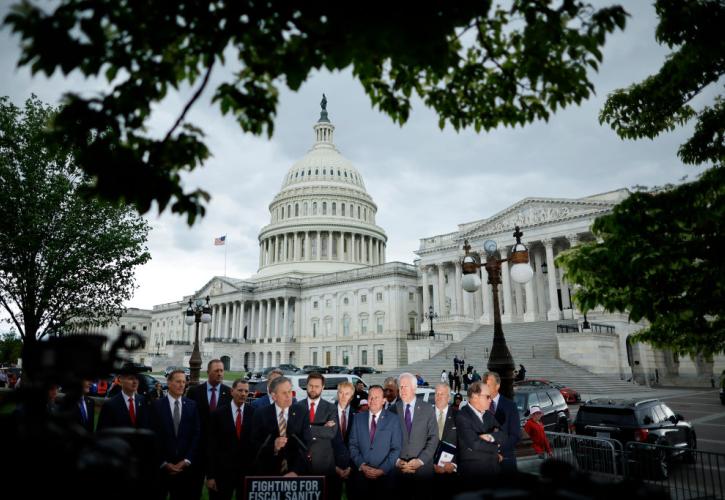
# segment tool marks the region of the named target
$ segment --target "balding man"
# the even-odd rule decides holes
[[[271,394],[270,387],[273,381],[277,378],[283,376],[283,372],[278,369],[274,369],[268,373],[267,378],[267,395],[259,398],[253,401],[252,405],[256,410],[260,409],[265,406],[275,404]]]
[[[490,389],[480,380],[470,385],[467,392],[468,398],[468,404],[459,411],[456,417],[456,421],[458,445],[458,471],[466,479],[475,480],[482,475],[496,474],[500,470],[499,461],[500,446],[506,439],[506,433],[502,430],[500,424],[489,410],[491,403]]]

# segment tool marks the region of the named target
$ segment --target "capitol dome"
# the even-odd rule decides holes
[[[323,94],[320,118],[314,126],[315,142],[307,154],[293,165],[285,175],[279,192],[270,204],[270,224],[262,228],[259,235],[260,252],[258,277],[295,273],[306,275],[330,273],[381,264],[385,262],[386,233],[375,222],[377,206],[367,192],[361,175],[351,162],[342,156],[333,143],[334,126],[329,120],[326,108],[327,101]]]

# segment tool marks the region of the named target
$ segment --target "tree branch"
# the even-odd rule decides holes
[[[12,309],[9,306],[2,295],[0,295],[0,301],[5,309],[7,311],[16,327],[18,328],[18,332],[20,336],[24,341],[25,335],[24,328],[22,328]]]
[[[200,96],[207,84],[215,61],[213,58],[209,66],[203,79],[202,83],[185,107],[181,114],[171,129],[167,133],[162,142],[162,143],[167,141],[175,130],[181,123],[185,117],[186,114],[194,103]]]

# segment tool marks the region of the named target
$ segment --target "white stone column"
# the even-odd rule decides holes
[[[254,333],[255,335],[254,321],[255,323],[255,306],[256,302],[252,300],[249,305],[250,305],[248,326],[247,337],[248,340],[251,340],[255,338]]]
[[[317,235],[316,246],[317,256],[316,260],[318,260],[318,261],[322,259],[322,247],[321,242],[322,244],[321,236],[321,232],[317,230],[316,235]]]
[[[385,253],[386,247],[385,243],[383,243],[383,256],[382,254],[383,259],[382,260],[384,264],[386,261],[386,257]]]
[[[283,320],[282,329],[282,337],[284,343],[288,340],[289,312],[289,298],[285,296],[283,300],[284,302],[284,307],[282,317],[283,315],[282,322]]]
[[[238,313],[237,308],[238,306],[235,300],[231,304],[232,313],[230,326],[232,327],[228,333],[228,338],[235,338],[236,334],[237,317]]]
[[[274,298],[274,308],[275,306],[272,334],[272,338],[275,339],[279,338],[281,329],[281,317],[280,304],[281,298]]]
[[[548,320],[551,321],[559,320],[561,316],[558,304],[556,274],[557,274],[554,260],[553,245],[553,239],[548,239],[544,241],[546,255],[546,259],[548,270],[548,282],[550,306],[547,316]]]
[[[289,260],[288,245],[288,234],[286,233],[282,235],[282,241],[283,245],[282,256],[283,261],[286,262]]]
[[[268,298],[266,308],[266,315],[265,338],[270,340],[271,336],[272,318],[271,314],[273,305],[273,300]]]
[[[482,311],[481,320],[484,324],[488,324],[492,323],[492,304],[491,289],[488,283],[488,274],[484,267],[482,270],[482,282],[481,286],[482,304]]]
[[[260,341],[265,338],[264,329],[263,330],[264,322],[264,309],[265,303],[264,299],[259,301],[258,324],[258,330],[257,334]]]
[[[310,261],[311,259],[311,233],[307,230],[304,234],[304,241],[305,253],[304,260],[306,261]]]
[[[344,260],[344,249],[343,238],[343,234],[344,233],[340,232],[337,241],[337,260],[341,262],[345,261]]]
[[[548,308],[546,302],[546,296],[547,298],[545,279],[542,269],[542,264],[545,258],[538,247],[533,251],[532,255],[534,259],[534,264],[536,269],[534,277],[536,290],[537,310],[537,319],[545,319]]]
[[[302,334],[302,326],[303,322],[302,315],[303,301],[299,298],[295,297],[294,301],[295,319],[293,331],[293,336],[297,339],[301,338]],[[300,351],[300,355],[302,354]]]
[[[264,251],[264,242],[260,242],[259,247],[259,264],[258,268],[259,268],[263,267]]]
[[[240,299],[239,314],[237,339],[243,339],[244,337],[245,313],[246,301]]]
[[[536,279],[534,275],[525,285],[525,305],[524,322],[532,322],[536,320],[536,308],[535,289],[534,284]],[[527,265],[531,265],[532,253],[530,250],[529,255],[530,263]],[[532,242],[527,242],[527,248],[531,249]]]
[[[422,319],[424,319],[424,315],[429,312],[430,300],[430,296],[428,278],[428,266],[422,266],[421,268],[423,289],[423,310]]]
[[[501,272],[503,293],[504,313],[500,315],[502,323],[510,323],[513,318],[513,309],[511,289],[508,261],[501,264]],[[503,247],[499,249],[502,259],[506,259],[509,255],[508,251],[508,247]]]
[[[371,265],[373,264],[372,251],[372,237],[368,235],[367,239],[366,252],[366,263],[367,263]]]
[[[454,262],[455,270],[455,294],[454,292],[455,300],[455,304],[454,308],[457,315],[463,315],[463,300],[462,277],[462,268],[461,263],[458,259]]]
[[[328,231],[328,240],[327,244],[328,248],[327,254],[328,252],[328,260],[333,260],[332,254],[333,246],[333,235],[332,231]]]
[[[438,314],[442,318],[446,315],[446,311],[445,278],[445,274],[444,263],[438,263],[438,287],[439,291],[438,296],[438,305],[439,309]]]

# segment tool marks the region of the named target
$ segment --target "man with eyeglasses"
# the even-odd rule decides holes
[[[499,458],[500,446],[506,439],[506,434],[501,428],[500,424],[489,410],[491,403],[490,389],[480,380],[470,385],[467,392],[468,404],[460,410],[456,416],[456,421],[458,445],[458,471],[465,478],[475,479],[476,476],[494,474],[500,472],[500,462]]]

